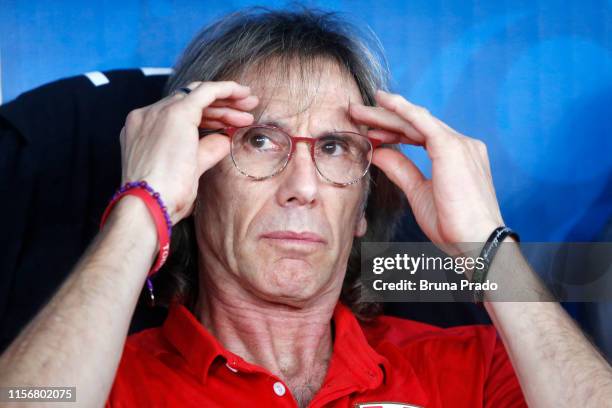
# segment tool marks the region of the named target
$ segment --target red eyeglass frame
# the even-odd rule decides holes
[[[248,174],[241,169],[237,164],[232,154],[232,158],[234,164],[239,171],[246,176],[254,179],[261,180],[272,177],[282,172],[286,167],[290,161],[296,149],[297,143],[302,142],[309,144],[311,157],[319,174],[331,183],[342,186],[354,184],[366,175],[371,165],[371,156],[367,167],[363,174],[358,178],[348,183],[339,183],[331,180],[321,172],[317,165],[314,154],[315,143],[324,136],[313,138],[294,136],[282,129],[276,126],[255,124],[242,127],[228,127],[214,130],[200,129],[200,135],[201,137],[214,133],[225,133],[231,140],[236,132],[241,129],[248,128],[264,128],[282,132],[290,139],[291,145],[291,149],[287,157],[285,164],[277,171],[271,175],[264,177],[256,177]],[[381,140],[375,139],[356,132],[348,131],[342,131],[338,133],[347,133],[354,134],[367,139],[372,147],[372,152],[384,143]]]

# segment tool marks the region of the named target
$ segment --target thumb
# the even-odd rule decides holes
[[[230,141],[228,137],[220,134],[210,134],[199,140],[198,153],[198,178],[206,171],[213,167],[230,153]]]
[[[415,164],[410,159],[400,152],[389,148],[379,148],[374,151],[372,159],[372,163],[382,170],[388,178],[402,190],[411,204],[414,203],[415,193],[426,179],[425,177]]]

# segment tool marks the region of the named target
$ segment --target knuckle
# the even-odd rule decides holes
[[[401,105],[402,104],[404,100],[402,96],[398,94],[392,94],[389,98],[396,107]]]
[[[142,109],[138,108],[140,109],[135,109],[129,112],[126,118],[125,125],[125,127],[130,128],[139,126],[139,125],[142,121],[143,114]]]
[[[212,92],[218,92],[225,88],[230,88],[238,86],[238,83],[232,80],[229,80],[225,81],[213,81],[204,83],[203,86],[206,86]]]
[[[193,87],[190,83],[189,88],[193,90],[202,88],[203,91],[210,92],[214,92],[214,90],[220,85],[216,85],[219,83],[215,81],[202,81],[204,82],[199,82],[198,81],[197,86]]]
[[[448,143],[453,146],[453,148],[457,150],[457,151],[461,151],[462,153],[467,154],[469,153],[469,149],[467,145],[462,140],[454,138],[449,138],[447,142]]]
[[[236,86],[240,85],[235,81],[233,80],[229,80],[227,81],[222,81],[218,82],[219,84],[227,86]]]
[[[182,92],[177,89],[168,95],[167,100],[171,102],[174,102],[183,99],[186,95]]]
[[[419,114],[419,107],[415,105],[411,104],[407,104],[406,106],[406,110],[410,115],[414,116]]]
[[[207,91],[209,92],[217,87],[219,87],[219,82],[217,81],[205,81],[204,83],[203,81],[199,87],[203,88]]]
[[[430,111],[426,108],[422,106],[417,106],[416,109],[419,115],[424,116],[428,116],[430,115]]]
[[[188,88],[193,89],[197,88],[197,87],[206,82],[198,81],[191,81],[187,86]]]
[[[397,101],[402,97],[399,94],[395,93],[391,93],[389,96],[389,99],[393,101]]]
[[[414,133],[414,129],[412,125],[408,123],[404,123],[401,129],[404,135],[409,135]]]
[[[472,142],[475,147],[479,153],[485,153],[487,152],[487,148],[486,144],[482,141],[477,139],[472,139]]]

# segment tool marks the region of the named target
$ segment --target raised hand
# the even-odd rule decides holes
[[[255,118],[247,111],[254,108],[259,102],[257,97],[251,94],[250,88],[231,81],[218,82],[194,82],[189,85],[190,93],[176,92],[152,105],[131,111],[121,132],[122,166],[122,184],[128,181],[145,180],[158,192],[166,205],[173,224],[188,216],[192,211],[198,187],[198,180],[203,173],[229,154],[230,146],[228,138],[218,133],[199,139],[198,127],[217,128],[228,126],[246,126],[252,123]]]
[[[427,179],[412,161],[400,152],[386,148],[379,148],[374,152],[373,164],[380,168],[406,195],[418,223],[426,235],[435,243],[446,246],[466,242],[483,242],[495,228],[503,223],[492,180],[486,146],[483,142],[460,134],[419,106],[412,104],[400,95],[379,91],[376,95],[378,106],[351,105],[350,114],[355,121],[369,127],[368,135],[388,143],[401,143],[425,147],[432,164],[432,179]]]

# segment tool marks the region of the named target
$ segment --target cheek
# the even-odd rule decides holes
[[[223,245],[225,251],[236,251],[236,245],[240,246],[248,232],[254,220],[265,205],[266,201],[273,193],[267,183],[255,182],[238,172],[232,162],[229,156],[203,175],[200,181],[199,194],[202,201],[201,211],[203,220],[207,225],[200,226],[211,234],[216,241],[226,241]]]
[[[239,206],[246,192],[245,187],[248,187],[249,179],[240,173],[238,171],[233,164],[231,157],[227,156],[215,166],[203,174],[200,180],[199,193],[207,203],[212,203],[215,210],[221,213],[230,213],[234,211],[236,206]]]
[[[361,217],[364,194],[363,188],[360,183],[346,188],[340,192],[336,190],[330,191],[326,201],[328,201],[327,210],[327,215],[328,219],[337,230],[344,241],[352,242],[352,237],[355,231],[357,224]]]
[[[197,208],[199,220],[197,225],[199,229],[199,233],[203,234],[206,241],[212,243],[214,250],[219,250],[228,231],[232,231],[233,219],[232,214],[235,213],[235,207],[237,202],[234,192],[235,176],[232,171],[231,159],[228,157],[202,175],[200,179],[198,193],[198,203]]]

